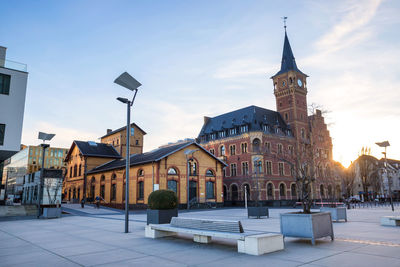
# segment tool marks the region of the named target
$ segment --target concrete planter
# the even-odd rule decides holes
[[[155,210],[147,209],[147,225],[150,224],[167,224],[171,222],[172,217],[178,217],[178,211],[177,209],[159,210]]]
[[[57,207],[51,208],[44,207],[43,210],[43,218],[48,218],[46,219],[53,218],[60,218],[61,216],[61,208],[55,208]]]
[[[259,218],[263,216],[267,216],[269,219],[269,211],[267,207],[258,206],[256,207],[249,207],[247,208],[248,214],[248,218],[251,217],[255,217]]]
[[[331,214],[332,221],[334,221],[345,220],[347,223],[347,215],[346,208],[344,207],[334,207],[336,208],[330,207],[321,207],[320,210],[322,212],[330,212]]]
[[[313,246],[315,244],[315,239],[330,236],[333,242],[334,236],[331,215],[329,212],[323,212],[307,214],[297,212],[295,213],[288,213],[280,214],[280,222],[281,232],[284,237],[289,237],[310,238]]]

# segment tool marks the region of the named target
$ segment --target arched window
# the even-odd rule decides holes
[[[220,155],[223,156],[225,155],[225,146],[221,146],[220,149]]]
[[[79,165],[78,176],[81,176],[82,165],[81,164]]]
[[[305,136],[305,131],[303,127],[301,130],[301,136],[304,140]]]
[[[273,198],[273,187],[272,183],[268,183],[267,186],[267,194],[268,198]]]
[[[252,143],[253,148],[253,152],[260,152],[260,139],[256,138],[255,138]]]
[[[206,172],[206,176],[209,177],[215,177],[215,176],[214,172],[210,169],[209,168]]]
[[[144,198],[144,183],[145,182],[142,181],[138,182],[138,198],[139,200],[143,200]]]
[[[297,193],[296,184],[292,184],[291,187],[291,194],[292,198],[296,198],[297,197]]]
[[[69,176],[72,177],[73,177],[73,168],[71,165],[70,170]]]
[[[210,181],[206,182],[206,198],[209,199],[214,199],[215,197],[214,182]]]
[[[177,172],[175,168],[172,167],[168,169],[168,175],[177,175]]]
[[[332,185],[328,185],[328,196],[330,199],[333,195],[332,194]]]
[[[116,174],[114,172],[111,177],[112,180],[115,180],[116,178]]]
[[[89,194],[91,201],[94,201],[95,197],[95,177],[92,177],[90,183],[90,188],[89,186],[90,191]]]
[[[285,185],[282,183],[279,185],[279,189],[280,195],[281,197],[285,197],[286,195]]]
[[[197,175],[197,163],[195,161],[191,160],[189,162],[189,175],[191,175],[192,176]]]
[[[111,187],[111,200],[116,200],[116,184],[112,184]]]
[[[78,188],[77,193],[77,198],[80,199],[80,188]]]
[[[138,176],[144,176],[144,172],[143,169],[139,169],[138,174]]]
[[[73,199],[77,199],[76,192],[76,188],[74,188],[73,191]]]
[[[77,166],[75,163],[74,168],[74,177],[77,177]]]
[[[324,187],[321,183],[320,188],[320,194],[321,198],[324,198]]]
[[[233,184],[232,186],[231,184],[231,200],[234,201],[238,200],[238,189],[237,185]]]
[[[168,188],[168,189],[174,191],[177,195],[177,181],[173,180],[169,180],[167,184]]]
[[[105,176],[103,174],[101,177],[101,182],[104,182],[105,180]]]

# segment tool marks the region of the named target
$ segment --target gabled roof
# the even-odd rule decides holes
[[[126,130],[126,126],[125,126],[123,127],[122,127],[112,131],[101,137],[99,138],[103,138],[109,136],[113,134],[121,131]],[[144,135],[148,134],[143,130],[136,124],[135,123],[131,123],[131,127],[134,126],[140,130],[143,134]]]
[[[248,125],[249,127],[248,131],[263,131],[263,125],[268,125],[272,127],[276,126],[280,128],[284,131],[289,130],[289,127],[282,118],[279,112],[274,111],[266,109],[252,105],[241,109],[226,113],[209,119],[203,126],[200,133],[199,132],[199,137],[210,133],[232,128],[244,125]]]
[[[118,153],[114,148],[114,147],[108,144],[92,142],[93,141],[80,141],[74,140],[72,145],[71,146],[65,159],[66,162],[69,158],[75,146],[77,146],[80,152],[83,156],[95,157],[110,158],[118,159],[122,157]]]
[[[191,145],[195,145],[202,150],[225,166],[228,165],[210,153],[200,145],[193,141],[189,142],[185,142],[159,148],[152,151],[141,154],[134,154],[130,156],[130,166],[140,165],[153,162],[157,162],[164,158],[181,150]],[[90,174],[117,169],[124,168],[126,163],[126,159],[118,159],[106,163],[95,168],[89,171],[88,174]]]
[[[307,76],[307,75],[301,72],[298,68],[288,39],[287,34],[285,29],[285,35],[283,51],[280,71],[273,76],[274,77],[278,75],[290,71],[288,70],[293,70],[299,72],[304,75]]]

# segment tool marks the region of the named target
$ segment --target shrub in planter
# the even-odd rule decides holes
[[[170,223],[172,217],[178,217],[177,205],[178,207],[178,200],[176,195],[174,191],[168,190],[158,190],[153,192],[149,196],[148,201],[147,220],[147,224],[159,224]]]

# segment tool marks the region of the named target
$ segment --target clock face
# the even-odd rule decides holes
[[[299,78],[297,81],[297,82],[300,87],[302,86],[302,82]]]

